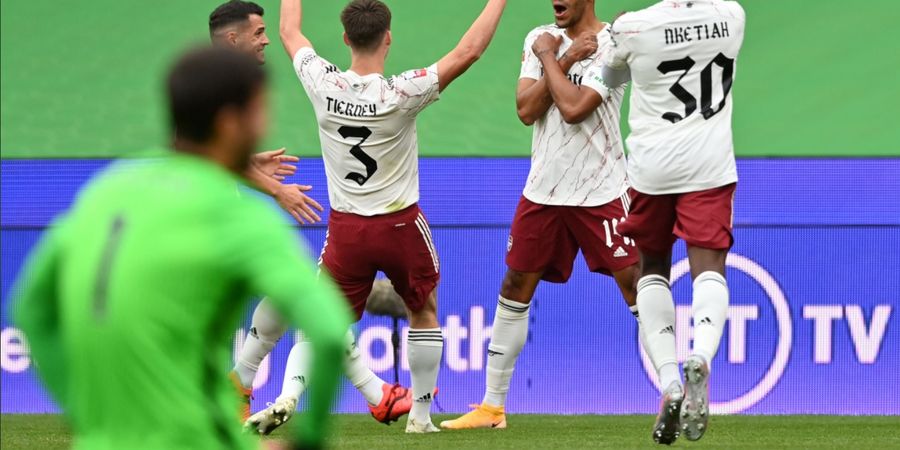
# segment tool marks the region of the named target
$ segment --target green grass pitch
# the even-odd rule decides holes
[[[404,435],[402,422],[389,427],[376,423],[369,417],[361,415],[339,415],[330,442],[333,448],[361,449],[371,448],[426,449],[501,449],[658,448],[650,438],[651,416],[575,416],[527,415],[509,416],[510,426],[505,430],[447,431],[432,435]],[[718,416],[712,418],[709,433],[697,443],[681,439],[674,445],[678,447],[768,449],[879,449],[900,448],[900,417],[844,416]],[[52,415],[3,415],[0,419],[1,434],[0,447],[5,450],[28,449],[64,449],[70,446],[70,436],[61,417]],[[435,416],[436,423],[451,416]],[[282,431],[273,436],[285,436]]]

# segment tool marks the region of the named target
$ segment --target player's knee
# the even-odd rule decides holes
[[[439,327],[436,309],[425,307],[417,311],[409,310],[409,320],[411,328],[435,328]]]
[[[277,342],[287,330],[287,326],[276,309],[271,305],[267,299],[262,300],[254,311],[251,322],[251,328],[260,340],[268,342]]]
[[[534,290],[540,278],[540,274],[525,273],[512,270],[508,270],[502,283],[500,295],[507,299],[522,303],[530,303]]]
[[[668,279],[671,268],[671,257],[655,256],[642,254],[640,269],[640,276],[658,275]]]
[[[619,287],[625,301],[628,306],[632,306],[636,304],[637,284],[639,277],[639,269],[635,266],[631,266],[613,274]]]
[[[713,272],[724,276],[725,272],[727,254],[727,250],[708,249],[694,246],[688,246],[688,255],[692,276],[695,280],[701,274],[708,272]]]

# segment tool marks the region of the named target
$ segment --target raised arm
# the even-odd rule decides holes
[[[301,48],[308,47],[312,47],[311,42],[302,34],[302,9],[301,0],[282,0],[280,12],[280,37],[285,50],[289,58],[293,59],[296,54]]]
[[[533,51],[540,61],[544,70],[544,77],[554,103],[560,111],[565,122],[572,124],[581,122],[600,106],[603,100],[602,96],[594,90],[579,87],[572,83],[568,78],[556,58],[556,54],[559,44],[558,39],[547,32],[537,38],[533,47]]]
[[[439,85],[439,90],[443,91],[449,84],[461,75],[479,59],[488,46],[496,30],[506,4],[506,0],[489,0],[483,11],[460,40],[456,47],[437,62]]]
[[[517,113],[522,123],[529,126],[545,115],[554,102],[544,77],[537,80],[528,77],[524,77],[519,80],[516,96]],[[575,39],[570,47],[558,61],[562,72],[567,73],[575,63],[589,57],[595,53],[598,47],[596,35],[590,32],[586,32]],[[528,41],[525,51],[530,59],[535,57]]]

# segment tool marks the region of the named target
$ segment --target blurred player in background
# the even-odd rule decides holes
[[[597,92],[590,95],[597,98],[629,79],[633,81],[630,116],[631,133],[628,139],[631,212],[619,231],[636,239],[641,256],[641,275],[637,288],[637,300],[647,337],[647,350],[657,369],[664,394],[653,435],[657,442],[669,444],[683,431],[689,440],[699,440],[707,429],[709,366],[717,351],[727,316],[729,294],[725,276],[726,256],[733,243],[732,228],[733,201],[737,179],[731,126],[733,105],[729,98],[744,34],[745,14],[738,2],[719,0],[666,0],[648,8],[619,17],[610,31],[616,47],[600,70],[587,74],[585,84]],[[693,284],[693,347],[691,356],[684,363],[685,388],[678,376],[674,330],[675,308],[669,284],[673,243],[678,237],[686,241]]]
[[[487,47],[497,27],[506,2],[502,0],[490,0],[484,10],[452,51],[431,66],[388,78],[384,76],[385,61],[392,42],[390,9],[378,0],[352,0],[341,14],[345,42],[351,50],[351,67],[344,72],[318,55],[301,30],[301,0],[282,0],[281,40],[313,105],[318,121],[332,209],[320,264],[335,279],[360,318],[378,271],[385,273],[409,309],[408,357],[412,383],[412,395],[386,384],[368,370],[361,377],[359,352],[354,344],[349,350],[347,375],[371,405],[387,406],[388,421],[394,408],[403,410],[412,399],[406,433],[436,433],[430,414],[443,347],[442,333],[437,318],[436,290],[439,278],[439,263],[428,223],[418,206],[419,194],[416,116],[439,98],[439,93],[477,61]],[[273,406],[252,417],[250,423],[265,431],[284,422],[295,409],[300,390],[287,386]],[[295,376],[303,376],[303,365],[293,366],[299,347],[292,349],[288,370]]]
[[[540,280],[563,284],[569,279],[578,250],[582,250],[590,271],[613,276],[636,318],[634,283],[638,259],[633,242],[619,233],[618,225],[626,217],[628,206],[625,159],[620,133],[619,118],[624,89],[610,90],[589,106],[575,111],[570,102],[582,96],[580,86],[586,71],[600,67],[602,57],[612,49],[607,26],[596,17],[594,0],[558,0],[552,2],[556,23],[535,28],[526,38],[521,71],[517,91],[517,110],[522,123],[534,126],[531,169],[513,221],[507,258],[508,270],[502,284],[488,351],[486,391],[481,405],[464,416],[441,424],[445,429],[506,428],[505,405],[515,364],[527,338],[530,303]]]
[[[336,288],[329,280],[316,281],[314,266],[306,258],[294,233],[270,208],[257,199],[235,195],[234,189],[267,125],[264,72],[252,59],[228,49],[207,49],[190,52],[178,60],[168,77],[167,90],[175,153],[160,160],[139,165],[116,165],[86,187],[71,211],[44,237],[20,280],[17,320],[29,339],[31,351],[45,383],[69,418],[77,449],[256,449],[260,443],[242,433],[233,418],[237,404],[224,372],[230,361],[232,332],[251,294],[267,292],[273,304],[293,324],[303,327],[314,347],[314,389],[303,426],[297,428],[298,447],[322,446],[329,411],[337,384],[349,311]]]
[[[287,325],[267,299],[263,299],[254,310],[251,321],[251,327],[238,353],[235,364],[230,376],[242,399],[240,409],[242,422],[250,418],[253,382],[263,359],[268,355],[287,330]],[[254,186],[270,195],[300,223],[314,223],[321,220],[316,211],[324,210],[320,204],[304,194],[311,186],[282,183],[284,177],[294,174],[296,167],[290,164],[300,160],[296,157],[285,155],[285,148],[254,154],[245,175]],[[256,3],[237,0],[231,0],[216,8],[209,16],[209,34],[214,45],[235,49],[252,57],[261,65],[265,63],[265,49],[269,43],[263,18],[264,9]]]

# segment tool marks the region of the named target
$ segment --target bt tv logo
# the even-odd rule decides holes
[[[774,277],[764,268],[749,258],[732,253],[727,256],[726,267],[746,275],[759,287],[766,297],[762,304],[747,303],[741,291],[736,292],[730,278],[731,296],[723,338],[715,363],[720,365],[723,358],[731,367],[742,367],[748,360],[748,348],[752,349],[750,329],[767,330],[775,340],[774,350],[763,375],[749,389],[727,400],[710,402],[710,411],[715,414],[730,414],[745,411],[766,397],[780,381],[791,359],[794,335],[804,339],[807,331],[812,329],[813,363],[818,364],[831,364],[833,351],[832,335],[837,326],[846,326],[849,330],[857,361],[862,364],[874,364],[878,360],[893,307],[889,304],[875,305],[867,323],[861,305],[827,305],[805,304],[802,308],[803,323],[795,324],[788,299]],[[678,304],[676,308],[676,345],[678,362],[682,362],[689,356],[693,330],[690,304]],[[673,265],[670,284],[673,285],[691,272],[686,257]],[[645,371],[653,384],[660,389],[655,369],[642,348],[637,344]],[[761,309],[769,307],[763,303],[769,303],[774,313],[773,323],[756,323],[762,319]],[[795,334],[796,324],[799,332]]]

